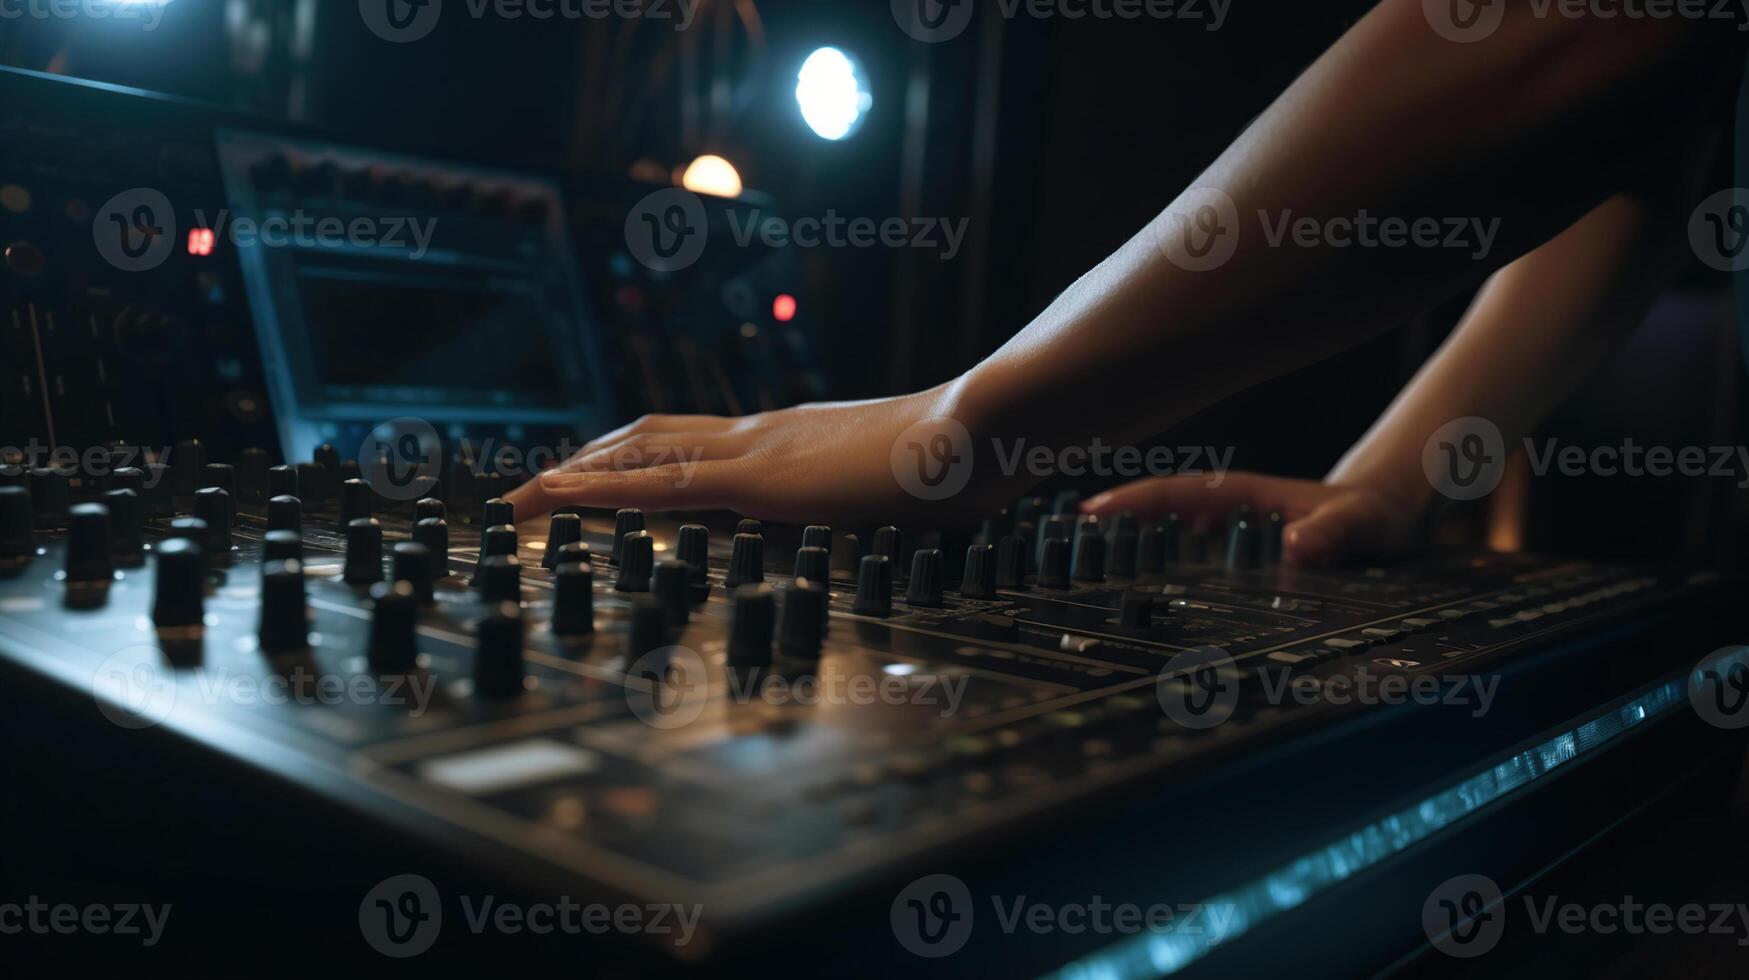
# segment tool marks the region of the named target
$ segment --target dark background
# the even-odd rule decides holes
[[[87,21],[0,21],[0,58],[9,64],[159,90],[319,125],[360,142],[501,162],[565,176],[576,185],[669,171],[703,152],[721,153],[789,215],[922,216],[970,220],[966,246],[952,262],[924,250],[816,249],[800,254],[804,304],[832,397],[860,397],[912,390],[949,378],[992,350],[1171,199],[1371,2],[1232,2],[1220,30],[1209,30],[1207,0],[1200,20],[1006,20],[985,2],[971,28],[949,43],[923,45],[900,33],[884,0],[702,0],[693,29],[681,33],[658,21],[471,18],[465,0],[449,0],[436,32],[415,44],[390,45],[367,31],[352,0],[173,0],[157,30]],[[1735,444],[1738,365],[1727,280],[1693,263],[1631,351],[1550,423],[1550,433],[1580,444]],[[1237,397],[1161,437],[1167,444],[1235,446],[1237,467],[1320,477],[1380,411],[1456,320],[1466,296],[1351,352]],[[1719,531],[1740,493],[1731,481],[1566,479],[1538,480],[1524,544],[1579,552],[1733,558],[1735,539]],[[827,143],[806,130],[793,97],[795,71],[810,50],[830,43],[861,61],[875,101],[862,129],[845,142]]]

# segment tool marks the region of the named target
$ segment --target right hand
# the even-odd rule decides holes
[[[1158,477],[1132,482],[1083,502],[1082,511],[1105,518],[1129,511],[1145,521],[1175,513],[1200,527],[1211,526],[1244,504],[1258,514],[1281,513],[1286,523],[1283,535],[1283,558],[1291,564],[1318,566],[1403,557],[1419,548],[1423,540],[1423,507],[1369,488],[1234,472],[1213,488],[1203,476]]]

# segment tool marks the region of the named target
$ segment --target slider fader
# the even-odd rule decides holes
[[[1515,760],[1554,730],[1660,693],[1723,639],[1710,633],[1724,585],[1708,575],[1507,555],[1460,555],[1387,570],[1319,571],[1279,563],[1280,517],[1239,512],[1221,529],[1079,517],[1074,496],[1026,499],[967,534],[906,528],[763,527],[758,521],[658,522],[633,509],[519,521],[496,479],[458,471],[422,500],[386,501],[328,446],[308,462],[276,464],[256,450],[222,463],[188,441],[160,461],[123,450],[100,479],[8,467],[0,493],[0,648],[11,671],[94,697],[79,721],[122,738],[168,733],[199,757],[223,758],[307,805],[362,813],[397,849],[367,848],[388,870],[430,867],[409,854],[436,853],[520,893],[697,904],[700,930],[684,949],[652,937],[615,956],[654,969],[758,959],[777,942],[809,949],[808,922],[828,917],[891,936],[907,884],[937,872],[998,890],[1003,872],[979,873],[989,855],[1075,849],[1052,887],[1071,896],[1095,875],[1109,898],[1193,903],[1270,880],[1297,900],[1251,908],[1246,928],[1259,933],[1336,881],[1280,877],[1392,812]],[[968,946],[964,958],[1038,971],[1129,955],[1115,937],[1057,933]],[[1234,935],[1151,951],[1207,966],[1278,948]],[[839,973],[940,967],[887,937],[890,963],[862,952]],[[1368,701],[1391,678],[1425,680],[1437,698]],[[1298,807],[1308,784],[1339,788],[1346,806]],[[349,923],[334,942],[370,956]],[[199,792],[222,799],[230,779],[210,776]],[[1464,681],[1490,694],[1447,702]],[[331,909],[298,898],[313,924]],[[1342,689],[1349,699],[1283,693]],[[1405,860],[1386,847],[1368,861]],[[1422,842],[1403,829],[1405,855]]]

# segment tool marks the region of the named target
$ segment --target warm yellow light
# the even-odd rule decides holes
[[[682,177],[682,185],[689,191],[728,198],[736,198],[742,193],[743,185],[739,174],[730,162],[719,156],[706,154],[697,158],[688,166]]]

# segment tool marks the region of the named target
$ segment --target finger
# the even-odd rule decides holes
[[[737,423],[738,419],[717,416],[697,415],[652,415],[640,416],[632,422],[588,441],[571,459],[576,459],[637,435],[655,433],[692,432],[713,433],[725,431]]]
[[[654,511],[682,509],[736,509],[738,490],[745,482],[734,463],[722,462],[676,463],[622,471],[562,473],[550,472],[518,489],[513,499],[520,515],[532,516],[546,513],[558,507],[573,506],[600,508],[634,507]]]
[[[577,456],[558,467],[556,472],[567,473],[594,472],[639,469],[673,463],[694,463],[731,458],[740,455],[743,441],[736,436],[689,433],[673,435],[647,434],[638,435],[588,454]]]
[[[1095,496],[1082,504],[1083,512],[1103,517],[1129,512],[1144,520],[1175,514],[1187,518],[1223,516],[1244,505],[1258,511],[1273,510],[1283,511],[1290,502],[1278,480],[1247,473],[1232,473],[1213,486],[1207,476],[1186,475],[1149,478],[1133,482]]]
[[[1290,563],[1309,566],[1327,566],[1387,554],[1393,551],[1403,531],[1383,516],[1377,503],[1363,496],[1341,496],[1322,504],[1300,519],[1289,524],[1283,531],[1283,556]]]

